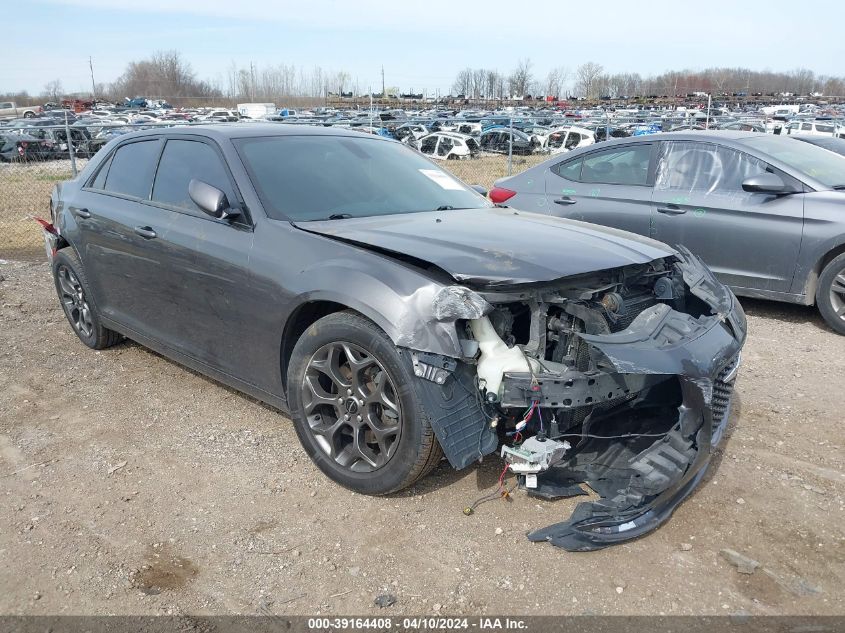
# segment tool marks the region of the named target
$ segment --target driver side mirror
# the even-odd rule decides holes
[[[745,179],[742,183],[743,190],[747,192],[758,193],[764,193],[776,195],[797,192],[794,188],[786,184],[778,175],[766,172]]]
[[[229,202],[224,192],[217,188],[202,181],[193,179],[189,182],[188,193],[192,201],[203,211],[214,218],[221,219],[227,219],[236,217],[240,215],[240,211],[229,206]]]

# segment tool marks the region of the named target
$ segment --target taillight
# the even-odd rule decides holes
[[[496,204],[501,204],[503,203],[515,195],[516,195],[516,192],[502,187],[494,187],[489,193],[490,200]]]

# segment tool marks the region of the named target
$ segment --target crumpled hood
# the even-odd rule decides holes
[[[504,208],[476,209],[413,213],[325,221],[295,222],[297,228],[332,238],[406,255],[434,264],[462,283],[485,286],[544,282],[575,275],[648,262],[675,254],[673,250],[659,242],[627,232],[592,224]]]

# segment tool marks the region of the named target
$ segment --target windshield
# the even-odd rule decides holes
[[[368,138],[308,135],[304,136],[279,136],[236,139],[235,143],[265,208],[271,218],[304,221],[493,206],[473,190],[411,149],[399,143]]]
[[[744,144],[769,155],[816,180],[826,186],[831,188],[845,185],[845,157],[839,155],[817,146],[792,139],[775,136],[761,135],[761,136],[742,140]]]

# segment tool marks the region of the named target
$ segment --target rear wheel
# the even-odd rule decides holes
[[[53,272],[56,289],[63,310],[74,331],[83,343],[93,349],[102,349],[112,346],[121,340],[121,335],[103,326],[100,321],[83,268],[75,254],[66,248],[56,253],[53,263]]]
[[[823,270],[820,276],[816,296],[817,307],[827,323],[836,331],[841,334],[845,334],[845,254],[841,254],[831,261]]]
[[[297,433],[306,451],[320,469],[337,483],[362,494],[386,494],[405,488],[436,466],[442,454],[412,385],[415,378],[397,349],[383,331],[370,321],[352,312],[342,312],[329,315],[317,321],[301,336],[292,353],[288,371],[288,397]]]

